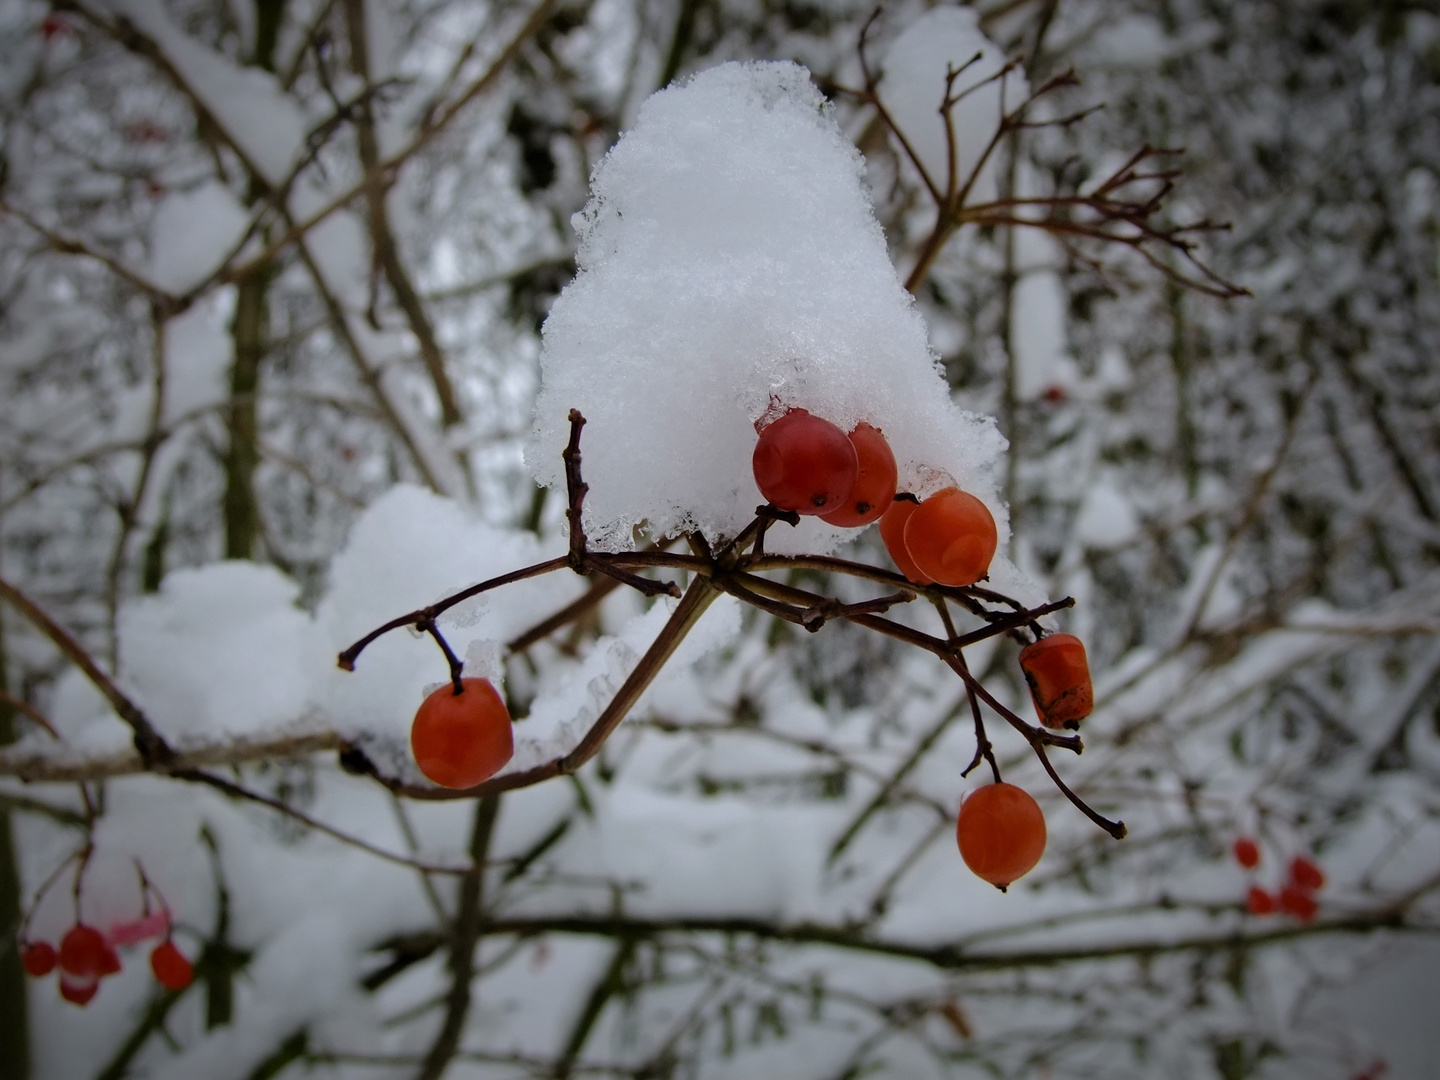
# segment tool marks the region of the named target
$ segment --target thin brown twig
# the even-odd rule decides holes
[[[383,184],[435,137],[470,103],[494,85],[524,44],[545,22],[558,0],[541,0],[485,72],[454,101],[443,109],[403,147],[379,163],[375,169],[302,220],[288,222],[286,231],[263,250],[242,264],[228,268],[220,279],[227,282],[239,280],[272,260],[310,231],[360,196],[373,184]]]
[[[116,713],[132,730],[136,751],[148,766],[163,766],[174,758],[174,753],[143,712],[99,666],[87,650],[24,593],[0,576],[0,597],[6,600],[51,641],[63,655],[79,668],[108,701]]]
[[[295,820],[308,828],[315,830],[385,861],[431,874],[464,875],[471,873],[474,867],[430,863],[387,850],[321,821],[282,801],[252,790],[232,781],[198,769],[180,769],[168,773],[174,778],[211,787],[232,798],[265,806]]]
[[[51,723],[38,709],[26,702],[0,689],[0,703],[22,713],[45,731],[52,738],[58,741],[63,741],[57,731]]]
[[[177,314],[184,310],[187,303],[153,283],[112,256],[74,237],[64,235],[45,225],[32,215],[0,197],[0,213],[11,214],[44,239],[52,250],[61,254],[79,255],[97,262],[119,278],[143,293],[169,314]]]

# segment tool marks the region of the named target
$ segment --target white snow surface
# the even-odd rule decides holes
[[[921,161],[933,184],[943,192],[950,186],[950,142],[940,110],[946,98],[948,73],[964,68],[951,87],[951,98],[959,100],[949,111],[954,134],[955,189],[962,188],[984,159],[966,200],[967,204],[985,203],[996,199],[996,154],[985,155],[1005,111],[1012,111],[1026,100],[1030,92],[1025,77],[1018,69],[996,78],[1008,62],[1004,53],[981,32],[975,10],[967,7],[941,7],[914,21],[897,37],[884,57],[879,95],[891,117]]]
[[[250,218],[234,195],[217,180],[208,180],[191,190],[167,193],[157,208],[151,227],[152,242],[150,280],[159,287],[175,294],[183,293],[203,282],[227,258],[246,230]]]
[[[168,574],[158,596],[140,599],[123,609],[119,629],[121,669],[153,723],[167,736],[234,735],[294,724],[309,703],[312,678],[332,666],[328,647],[311,630],[311,619],[295,605],[299,588],[275,568],[242,561],[228,561]]]
[[[713,538],[738,533],[762,500],[752,478],[753,422],[774,404],[807,409],[847,429],[864,420],[883,430],[896,455],[902,487],[924,494],[955,482],[990,505],[1005,539],[1009,526],[992,478],[1005,445],[991,418],[968,413],[952,401],[916,308],[896,277],[864,183],[862,161],[804,68],[788,63],[729,63],[651,96],[633,126],[594,171],[590,202],[577,218],[579,274],[557,300],[544,327],[541,388],[527,461],[539,483],[562,486],[569,409],[578,408],[588,421],[582,440],[587,535],[598,550],[629,549],[638,524],[655,537],[698,528]],[[799,528],[771,531],[770,550],[829,551],[850,534],[808,518]]]

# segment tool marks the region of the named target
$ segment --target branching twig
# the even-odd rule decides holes
[[[319,820],[280,800],[259,793],[219,776],[196,769],[173,770],[169,775],[178,779],[209,786],[232,798],[256,803],[281,813],[306,826],[385,861],[427,873],[454,875],[470,875],[475,867],[430,863],[386,850]]]
[[[150,767],[163,766],[174,758],[173,751],[140,709],[99,666],[87,650],[36,604],[11,584],[0,577],[0,597],[6,600],[53,643],[63,655],[78,667],[109,702],[119,717],[132,729],[135,748],[142,760]]]

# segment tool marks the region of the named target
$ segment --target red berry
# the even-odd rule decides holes
[[[1287,885],[1281,889],[1279,896],[1279,905],[1282,910],[1302,922],[1308,923],[1314,919],[1318,911],[1318,904],[1311,892],[1292,885]]]
[[[183,989],[191,983],[194,973],[193,965],[170,940],[166,940],[153,950],[150,957],[151,968],[158,982],[167,989],[177,991]]]
[[[47,42],[57,38],[68,36],[72,33],[74,28],[64,17],[53,13],[46,16],[42,22],[40,28],[43,40]]]
[[[1246,899],[1246,906],[1249,913],[1255,916],[1263,916],[1273,914],[1277,909],[1277,901],[1274,895],[1257,886],[1252,886],[1248,891]]]
[[[793,511],[803,515],[819,515],[838,508],[849,496],[856,483],[859,465],[855,447],[845,433],[835,425],[800,409],[792,409],[761,430],[752,458],[754,478],[763,497],[780,510]]]
[[[1255,840],[1249,837],[1242,836],[1237,838],[1233,843],[1233,853],[1236,860],[1242,867],[1248,870],[1254,870],[1260,863],[1260,850]]]
[[[68,931],[62,939],[58,955],[59,965],[63,973],[81,978],[97,978],[106,973],[105,969],[111,966],[112,949],[98,929],[82,924],[77,924]]]
[[[821,515],[822,519],[832,525],[849,528],[865,526],[879,519],[892,505],[896,491],[898,471],[894,456],[881,431],[865,423],[861,423],[849,433],[848,437],[857,453],[858,477],[848,497],[837,509]]]
[[[1291,862],[1289,870],[1291,883],[1300,889],[1309,892],[1317,892],[1324,886],[1326,878],[1322,870],[1311,860],[1304,856],[1296,856]]]
[[[905,548],[904,537],[905,528],[911,516],[918,508],[919,503],[906,500],[895,500],[880,519],[880,534],[889,554],[903,575],[912,582],[922,585],[932,584],[932,580],[921,572]]]
[[[30,976],[39,978],[47,975],[56,967],[58,959],[57,951],[49,942],[31,942],[23,946],[22,963],[25,970]]]
[[[432,782],[444,787],[463,789],[480,784],[504,766],[513,754],[513,736],[509,714],[503,700],[487,678],[467,678],[462,680],[462,693],[456,694],[452,684],[444,685],[428,696],[417,711],[411,730],[412,751],[419,768]]]
[[[1002,889],[1035,867],[1044,853],[1047,835],[1045,821],[1039,805],[1024,789],[1005,783],[994,783],[976,790],[962,802],[957,821],[957,840],[963,860],[976,875]]]
[[[74,977],[62,974],[59,981],[59,991],[64,1000],[83,1007],[95,996],[98,990],[99,976],[78,976]]]
[[[1060,633],[1048,635],[1024,647],[1019,656],[1020,665],[1029,686],[1035,707],[1042,724],[1050,728],[1078,728],[1079,722],[1091,713],[1093,706],[1093,691],[1084,644],[1074,635]]]
[[[998,543],[997,527],[988,508],[975,496],[952,487],[942,490],[924,499],[906,523],[904,537],[906,549],[918,570],[940,584],[959,587],[973,584],[986,575]]]

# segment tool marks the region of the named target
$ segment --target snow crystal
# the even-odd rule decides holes
[[[965,68],[953,83],[952,97],[961,97],[950,113],[954,132],[956,187],[962,186],[975,170],[999,126],[1002,110],[1013,110],[1027,99],[1029,91],[1024,76],[1016,70],[996,79],[1008,61],[1003,52],[979,30],[977,14],[970,8],[939,7],[908,26],[896,39],[885,56],[879,94],[889,114],[919,158],[933,183],[943,191],[950,183],[950,146],[940,109],[946,95],[947,72]],[[966,203],[983,203],[996,199],[996,158],[992,152],[977,176]]]
[[[731,63],[655,94],[593,174],[591,201],[577,218],[579,274],[559,297],[543,330],[542,385],[527,462],[542,485],[560,486],[569,408],[584,413],[585,529],[596,548],[629,549],[636,525],[656,536],[697,528],[713,537],[738,533],[762,500],[752,481],[753,423],[775,402],[808,409],[847,429],[862,420],[882,428],[896,453],[902,486],[924,493],[955,482],[985,500],[1008,535],[992,475],[1005,444],[991,420],[966,413],[952,402],[912,300],[897,281],[863,181],[862,161],[803,67],[780,63]],[[771,550],[832,550],[847,534],[809,518],[798,530],[772,530]]]

